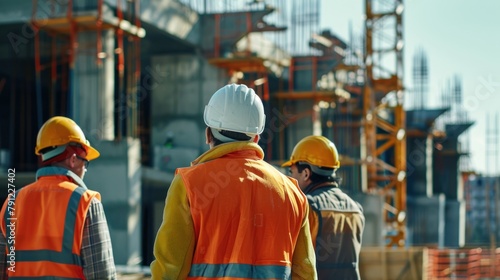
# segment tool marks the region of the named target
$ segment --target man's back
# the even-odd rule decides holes
[[[0,217],[1,226],[0,243],[0,279],[4,279],[8,271],[11,277],[28,278],[44,277],[48,278],[105,279],[116,279],[116,272],[108,227],[99,193],[88,190],[83,180],[90,162],[101,155],[90,143],[77,123],[67,117],[55,116],[46,121],[37,133],[35,153],[38,157],[40,167],[36,173],[36,182],[14,193],[9,193],[9,197],[4,203]],[[7,268],[6,255],[10,259]]]
[[[5,203],[0,214],[4,220],[1,226],[3,237],[9,237],[14,236],[14,240],[6,241],[12,246],[8,246],[9,254],[15,255],[15,268],[10,262],[8,272],[17,277],[54,276],[80,278],[96,275],[87,271],[89,266],[98,264],[92,263],[85,264],[84,259],[90,260],[88,254],[82,254],[82,244],[88,240],[88,236],[84,234],[84,230],[87,225],[86,217],[93,200],[100,201],[100,194],[69,181],[67,176],[52,174],[48,176],[39,176],[37,181],[21,189]],[[46,167],[38,170],[37,174],[43,171],[51,172],[64,169],[52,167]],[[114,262],[105,267],[113,270],[107,276],[114,278]],[[93,253],[101,249],[100,245],[93,248]],[[108,264],[107,261],[102,263],[103,267]],[[97,239],[100,236],[92,236]],[[109,251],[101,251],[105,254]],[[112,256],[109,261],[113,261]]]
[[[315,279],[314,256],[307,217],[308,209],[305,196],[300,190],[295,182],[262,160],[262,151],[254,142],[243,144],[226,144],[216,147],[208,152],[192,167],[178,169],[177,174],[167,196],[164,223],[158,233],[155,252],[156,260],[152,265],[153,278],[164,269],[163,275],[170,275],[175,269],[180,271],[176,278],[188,273],[188,279],[195,279],[199,277],[225,278],[274,279],[289,279],[291,275],[299,279]],[[180,263],[176,260],[180,257],[169,254],[173,250],[179,251],[188,250],[181,255],[192,255],[192,259],[187,259]],[[180,208],[172,208],[180,204],[185,204]],[[192,236],[191,243],[185,240]],[[186,197],[186,201],[178,195]],[[185,217],[179,221],[179,216]],[[171,228],[175,224],[177,229]]]
[[[283,252],[293,252],[294,245],[305,216],[305,198],[298,188],[290,179],[278,172],[271,166],[261,160],[231,157],[218,159],[178,171],[184,179],[192,207],[191,211],[198,240],[194,263],[217,263],[222,260],[228,259],[232,263],[262,263],[279,265],[285,262],[291,262],[290,258],[283,256]],[[275,239],[275,236],[289,236],[289,238]]]
[[[273,167],[263,161],[264,152],[257,144],[265,126],[264,104],[254,90],[244,85],[230,84],[216,90],[205,107],[204,121],[207,126],[205,130],[205,142],[211,148],[191,163],[191,167],[178,169],[167,193],[162,224],[158,231],[154,247],[155,260],[151,263],[152,279],[158,279],[290,279],[316,279],[315,257],[310,234],[307,200],[300,190],[296,181],[281,174]]]
[[[358,267],[359,263],[358,259],[361,248],[362,236],[365,220],[362,207],[346,194],[341,191],[334,183],[324,183],[305,190],[311,209],[318,214],[320,228],[315,242],[316,248],[318,279],[330,279],[334,276],[344,279],[360,279]]]

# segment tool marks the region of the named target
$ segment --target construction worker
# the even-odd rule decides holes
[[[191,167],[178,168],[167,193],[162,224],[158,230],[154,246],[155,259],[151,265],[152,279],[291,279],[316,279],[314,250],[309,230],[307,200],[294,179],[289,178],[263,160],[264,153],[257,143],[265,125],[265,116],[262,102],[253,90],[244,85],[231,84],[221,88],[212,96],[204,112],[206,144],[211,148],[192,162]]]
[[[72,119],[58,116],[50,119],[40,128],[37,138],[35,152],[40,158],[41,166],[36,173],[36,182],[19,189],[14,193],[10,193],[0,213],[1,228],[0,243],[0,257],[1,279],[75,279],[116,279],[116,272],[108,227],[99,193],[88,189],[82,180],[90,162],[100,156],[99,152],[90,145],[80,127]]]
[[[365,221],[361,205],[353,200],[339,188],[339,179],[336,175],[336,171],[340,166],[339,156],[334,143],[322,136],[308,136],[297,143],[293,150],[290,160],[281,165],[289,168],[291,177],[297,179],[300,187],[306,195],[310,206],[309,217],[311,233],[316,252],[318,279],[360,279],[358,264]]]

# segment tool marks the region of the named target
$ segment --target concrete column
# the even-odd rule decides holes
[[[100,33],[102,45],[102,53],[98,56],[97,39],[98,33],[94,31],[79,32],[77,39],[78,44],[73,71],[70,82],[71,88],[71,108],[70,115],[80,126],[93,146],[100,151],[101,157],[91,163],[84,180],[90,189],[100,192],[108,223],[113,246],[115,264],[120,265],[133,265],[140,264],[142,260],[141,237],[141,157],[140,140],[127,138],[117,142],[114,138],[115,79],[115,33],[111,30],[104,30]]]
[[[429,134],[425,136],[415,137],[407,137],[407,171],[408,175],[407,186],[407,193],[411,196],[424,196],[431,197],[433,194],[432,154],[433,150],[433,146],[432,138]]]
[[[407,200],[407,211],[408,215],[407,220],[407,246],[421,246],[431,244],[438,245],[441,249],[445,244],[445,228],[447,221],[446,211],[445,207],[446,203],[446,199],[444,193],[430,197],[420,196],[409,196]]]
[[[106,214],[113,246],[115,263],[118,265],[137,265],[142,261],[141,206],[141,176],[140,143],[139,139],[126,138],[120,142],[112,141],[98,141],[95,146],[101,153],[101,157],[96,160],[91,162],[88,173],[85,176],[84,180],[89,188],[94,190],[100,192]]]
[[[92,143],[98,140],[113,140],[114,138],[114,73],[115,62],[114,55],[114,31],[108,30],[101,31],[102,51],[105,54],[103,59],[98,59],[97,48],[97,32],[93,31],[83,32],[79,32],[77,38],[78,44],[73,71],[70,82],[71,90],[71,110],[70,115],[80,126]]]
[[[348,193],[352,199],[358,202],[362,205],[363,209],[363,213],[365,217],[365,227],[363,233],[362,242],[362,246],[365,247],[376,246],[376,247],[385,245],[385,239],[382,233],[386,231],[385,225],[384,218],[382,210],[385,202],[383,197],[379,195],[375,195],[360,193],[356,193],[352,194]]]
[[[466,227],[465,229],[466,211],[466,204],[464,200],[459,200],[447,199],[446,202],[445,212],[444,245],[446,247],[457,248],[465,246],[465,235]]]

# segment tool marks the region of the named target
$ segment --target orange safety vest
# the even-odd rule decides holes
[[[188,279],[222,278],[243,279],[289,279],[291,274],[291,264],[296,242],[307,211],[307,204],[305,196],[294,182],[251,152],[243,150],[231,153],[227,156],[195,165],[191,167],[177,169],[185,184],[194,226],[196,244],[191,268]]]
[[[7,271],[10,279],[15,279],[23,277],[33,279],[48,277],[64,277],[64,279],[85,279],[80,256],[83,231],[86,215],[92,199],[95,197],[100,200],[100,194],[68,181],[68,176],[58,175],[64,172],[54,172],[57,174],[39,177],[37,181],[21,189],[14,195],[9,196],[0,213],[3,220],[1,224],[1,230],[7,241]],[[50,171],[65,170],[61,168],[48,167]]]

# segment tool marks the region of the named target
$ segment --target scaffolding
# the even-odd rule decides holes
[[[346,44],[328,29],[320,30],[319,26],[321,6],[319,1],[292,1],[290,27],[290,37],[289,50],[292,56],[286,77],[286,84],[273,94],[279,109],[288,119],[286,125],[288,129],[279,131],[279,144],[276,156],[281,159],[285,158],[288,145],[293,145],[300,140],[301,135],[294,133],[294,124],[307,123],[312,127],[312,134],[325,136],[334,141],[339,146],[338,139],[343,139],[340,134],[332,135],[332,110],[339,103],[349,99],[350,95],[339,83],[338,79],[333,71],[345,58]],[[290,143],[284,139],[292,139]]]
[[[266,160],[285,158],[289,140],[294,140],[293,125],[297,122],[310,122],[314,134],[322,133],[341,146],[341,158],[344,168],[340,171],[349,173],[349,185],[356,187],[362,185],[361,191],[380,194],[386,198],[385,214],[387,246],[404,246],[406,201],[406,154],[405,113],[403,109],[402,17],[403,7],[402,1],[365,1],[366,13],[365,52],[363,58],[344,42],[327,30],[319,30],[320,1],[305,1],[295,0],[287,4],[284,0],[247,2],[247,9],[238,1],[216,3],[185,0],[185,4],[195,9],[202,10],[203,34],[214,34],[214,38],[202,38],[203,52],[212,64],[227,71],[232,82],[242,82],[254,87],[263,98],[266,108],[266,115],[271,116],[269,109],[277,107],[286,120],[284,129],[276,129],[278,141],[266,141]],[[286,70],[278,80],[279,87],[270,89],[268,82],[270,78],[269,58],[263,58],[254,53],[254,48],[235,48],[237,42],[245,42],[246,47],[253,45],[251,33],[286,30],[263,22],[264,17],[278,10],[283,13],[291,12],[289,36],[276,45],[285,46],[292,56],[279,66]]]
[[[386,246],[405,246],[406,232],[406,147],[405,114],[402,103],[403,99],[403,29],[402,22],[404,6],[402,0],[387,1],[383,0],[374,1],[370,0],[365,0],[365,11],[366,15],[365,28],[365,64],[367,81],[363,91],[363,131],[366,150],[363,154],[363,163],[366,168],[367,182],[366,190],[373,193],[377,193],[385,197],[384,215],[386,224]]]
[[[74,74],[77,55],[83,53],[93,55],[95,64],[99,68],[107,55],[103,50],[102,32],[106,30],[113,30],[116,44],[114,51],[116,56],[115,103],[115,108],[121,108],[115,114],[115,138],[119,140],[124,136],[138,137],[138,121],[137,104],[131,104],[137,101],[138,87],[140,76],[140,39],[145,36],[145,31],[141,27],[139,15],[140,7],[140,1],[127,1],[127,6],[122,8],[122,1],[118,0],[115,7],[110,6],[102,0],[90,2],[74,0],[62,1],[47,0],[43,1],[33,0],[31,24],[35,34],[34,49],[36,81],[37,117],[39,128],[47,116],[52,116],[58,114],[74,116],[72,90],[76,78]],[[95,36],[95,42],[78,42],[78,36],[80,32],[93,32]],[[43,112],[44,99],[48,99],[49,112]],[[44,82],[47,75],[51,78],[48,85]],[[47,88],[48,94],[42,91]],[[123,118],[124,113],[127,117]]]
[[[268,22],[263,18],[268,17],[272,20],[283,22],[285,13],[274,15],[277,11],[276,7],[286,7],[286,1],[282,0],[268,1],[272,4],[261,1],[248,2],[236,1],[229,1],[222,3],[194,1],[181,1],[189,7],[199,12],[202,24],[202,52],[210,64],[225,70],[229,78],[228,83],[242,83],[254,88],[256,92],[263,100],[267,116],[271,115],[269,79],[269,73],[282,73],[289,60],[284,51],[269,51],[277,48],[278,44],[285,45],[282,41],[284,37],[275,35],[287,29]],[[272,153],[272,141],[265,141],[266,159],[271,161]],[[279,40],[278,42],[270,43],[269,37]]]
[[[429,70],[427,56],[423,49],[419,49],[415,54],[413,58],[413,83],[412,96],[413,94],[412,105],[411,103],[413,109],[421,110],[427,108],[428,92],[429,88],[428,84]]]
[[[446,132],[447,128],[451,125],[460,125],[469,123],[469,116],[462,103],[463,101],[463,91],[462,80],[459,75],[454,75],[446,81],[441,94],[441,105],[449,110],[441,116],[437,121],[437,127],[441,130]],[[458,139],[458,143],[456,151],[460,155],[459,162],[459,170],[465,172],[472,171],[469,153],[470,149],[470,136],[467,132],[466,134],[460,135]]]

